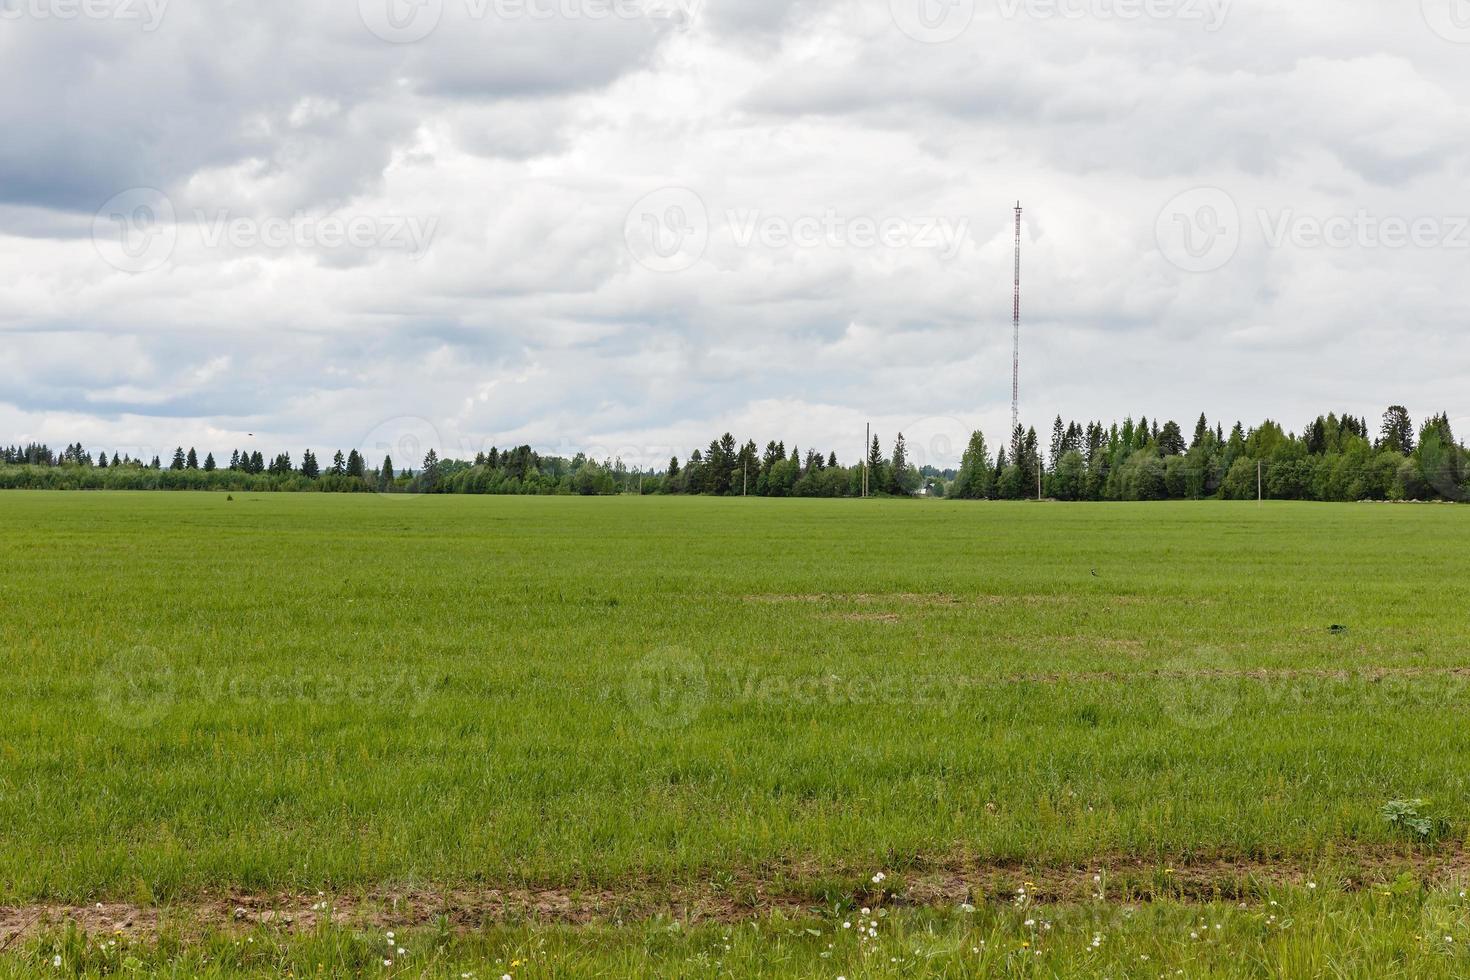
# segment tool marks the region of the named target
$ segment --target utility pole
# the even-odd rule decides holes
[[[862,454],[863,463],[861,496],[865,499],[868,495],[869,483],[868,463],[871,439],[871,423],[867,423],[865,430],[865,441]]]
[[[1039,503],[1042,499],[1042,469],[1038,458],[1037,475],[1037,499]]]
[[[742,497],[747,496],[748,482],[748,459],[743,461]]]
[[[1263,500],[1262,467],[1262,461],[1258,459],[1258,507],[1260,506]]]

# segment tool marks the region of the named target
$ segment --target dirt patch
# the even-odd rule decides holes
[[[622,890],[524,889],[375,890],[367,893],[322,896],[243,894],[178,903],[162,908],[113,904],[86,906],[44,904],[0,909],[0,952],[25,936],[73,924],[88,935],[153,937],[167,929],[187,936],[214,929],[241,933],[261,926],[305,933],[327,924],[367,929],[413,928],[447,922],[460,932],[495,924],[527,922],[572,925],[646,920],[661,916],[692,922],[737,922],[780,909],[794,914],[811,908],[813,903],[787,895],[763,895],[758,888],[740,896],[712,887],[632,886]]]
[[[1027,901],[1045,904],[1089,902],[1137,903],[1165,899],[1190,902],[1257,900],[1272,888],[1316,886],[1355,891],[1390,883],[1407,871],[1429,885],[1470,879],[1470,854],[1461,848],[1434,852],[1407,852],[1390,847],[1333,851],[1314,860],[1285,858],[1277,860],[1230,857],[1197,858],[1171,863],[1117,856],[1074,866],[1038,866],[1019,862],[958,865],[905,875],[908,886],[896,903],[929,906],[966,902],[1012,902],[1023,893]]]
[[[978,605],[995,606],[1021,605],[1030,606],[1055,606],[1076,604],[1082,597],[1074,595],[1042,594],[1014,594],[1010,595],[980,595],[973,598]],[[1116,600],[1120,602],[1129,597],[1112,597],[1109,601]]]
[[[1081,647],[1093,650],[1103,650],[1119,652],[1134,657],[1143,657],[1149,652],[1146,644],[1140,639],[1128,637],[1115,637],[1074,634],[1047,640],[1061,645]],[[1011,642],[1024,643],[1035,643],[1034,637],[1007,637]]]
[[[91,935],[111,935],[118,934],[132,936],[157,934],[160,923],[160,912],[157,908],[111,903],[97,903],[91,906],[62,906],[38,905],[19,908],[0,908],[0,950],[8,947],[16,938],[49,926],[68,921],[76,923],[79,928]]]
[[[1308,884],[1356,891],[1391,882],[1407,871],[1430,885],[1470,880],[1470,855],[1460,846],[1434,851],[1415,851],[1385,847],[1333,850],[1316,857],[1248,858],[1223,856],[1182,859],[1172,864],[1116,855],[1073,864],[964,860],[918,861],[912,868],[889,870],[880,885],[871,882],[872,869],[780,868],[765,876],[750,873],[722,877],[720,883],[666,884],[632,882],[618,889],[514,888],[386,889],[332,896],[229,894],[161,908],[106,903],[92,906],[40,905],[0,909],[0,951],[27,935],[72,923],[91,935],[156,936],[164,927],[186,935],[209,929],[240,931],[266,926],[300,933],[326,923],[366,929],[414,928],[445,921],[460,932],[504,922],[579,925],[646,920],[661,916],[692,922],[740,922],[779,911],[789,915],[820,914],[844,903],[907,908],[952,908],[962,903],[1031,904],[1094,903],[1135,904],[1164,899],[1189,902],[1261,900],[1272,888]]]
[[[901,622],[901,617],[896,613],[848,613],[827,617],[834,620],[854,622],[870,622],[893,623]]]
[[[1051,607],[1084,604],[1099,606],[1132,606],[1155,605],[1168,602],[1187,602],[1192,605],[1207,603],[1206,599],[1132,595],[1092,595],[1035,593],[958,595],[950,593],[859,593],[752,594],[742,597],[747,602],[766,604],[824,604],[843,605],[890,604],[925,607],[1006,606]]]
[[[1470,667],[1456,666],[1428,667],[1400,667],[1366,666],[1352,669],[1332,668],[1264,668],[1177,670],[1157,670],[1134,672],[1095,671],[1034,673],[975,679],[974,686],[1014,684],[1107,683],[1129,683],[1144,680],[1254,680],[1258,681],[1329,680],[1375,684],[1386,680],[1437,677],[1470,678]]]
[[[953,606],[962,604],[962,600],[954,595],[943,593],[813,593],[809,594],[782,594],[746,595],[744,601],[769,604],[794,604],[799,603],[864,605],[877,603],[928,606]]]

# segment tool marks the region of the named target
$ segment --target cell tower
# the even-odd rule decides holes
[[[1019,423],[1019,335],[1021,308],[1021,236],[1022,208],[1018,200],[1015,210],[1015,243],[1013,309],[1013,375],[1012,398],[1012,424],[1011,431],[1013,434]]]

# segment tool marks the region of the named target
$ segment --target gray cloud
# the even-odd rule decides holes
[[[925,44],[898,28],[890,1],[696,4],[692,26],[645,16],[504,16],[461,0],[446,0],[437,28],[416,43],[390,44],[368,30],[353,3],[169,5],[155,31],[113,21],[0,20],[0,56],[25,91],[0,107],[0,343],[26,370],[0,393],[0,441],[35,438],[100,447],[187,442],[227,453],[251,431],[265,448],[348,447],[395,416],[428,418],[453,446],[527,441],[547,448],[681,456],[723,430],[857,455],[864,421],[917,434],[935,456],[951,431],[979,425],[1000,439],[1009,403],[1010,206],[1025,201],[1024,416],[1039,427],[1063,416],[1279,417],[1291,428],[1327,408],[1376,416],[1389,401],[1463,416],[1465,247],[1272,243],[1273,230],[1342,219],[1434,219],[1446,230],[1466,207],[1467,50],[1435,33],[1412,5],[1235,3],[1216,32],[1183,20],[1121,22],[1078,0],[1089,16],[1056,20],[982,1],[970,26],[945,44]],[[176,215],[166,259],[138,273],[117,270],[93,239],[94,210],[135,185],[161,189]],[[1200,186],[1225,192],[1237,248],[1218,268],[1188,271],[1159,239],[1170,202]],[[215,238],[228,219],[250,231],[295,217],[383,224],[409,216],[435,226],[422,254],[383,244]],[[675,188],[706,233],[700,252],[671,272],[645,266],[628,242],[671,214],[633,210],[660,188]],[[875,245],[861,230],[894,222],[904,242]],[[954,234],[943,249],[915,239],[941,219]]]

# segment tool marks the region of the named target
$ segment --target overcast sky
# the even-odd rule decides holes
[[[1470,3],[1459,0],[365,0],[0,0],[0,58],[13,88],[0,105],[0,442],[38,440],[128,451],[367,448],[416,438],[458,455],[509,443],[661,463],[724,432],[857,457],[868,420],[887,442],[902,428],[924,461],[949,462],[971,427],[1003,440],[1010,412],[1012,207],[1023,202],[1022,419],[1041,430],[1064,418],[1280,419],[1291,430],[1329,408],[1377,418],[1392,401],[1470,421],[1470,296]]]

